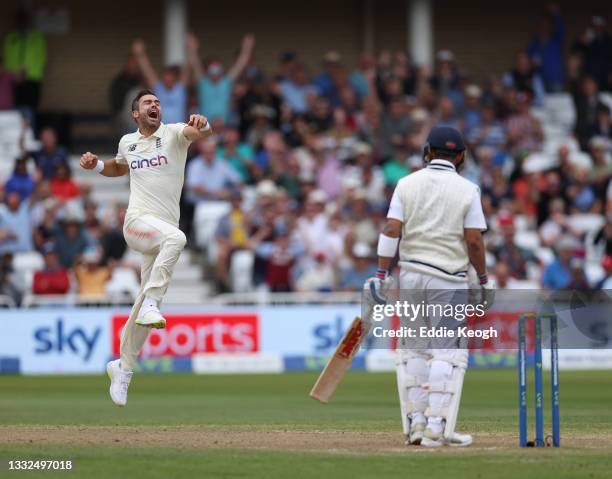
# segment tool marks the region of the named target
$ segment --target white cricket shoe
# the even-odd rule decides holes
[[[158,309],[150,309],[144,313],[140,313],[137,319],[135,320],[136,324],[147,327],[158,329],[164,329],[166,326],[166,321]]]
[[[465,447],[471,445],[473,441],[472,435],[454,432],[450,438],[445,438],[443,435],[443,431],[429,426],[425,429],[421,445],[425,447],[441,447],[445,445],[453,447]]]
[[[112,401],[119,406],[125,406],[127,403],[127,396],[129,385],[133,375],[132,371],[127,371],[121,368],[119,359],[107,363],[107,373],[111,381],[109,390]]]

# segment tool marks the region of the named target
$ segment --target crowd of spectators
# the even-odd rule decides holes
[[[508,70],[479,84],[472,80],[450,50],[438,51],[433,68],[415,65],[404,51],[381,51],[375,56],[364,52],[356,66],[350,66],[336,50],[325,53],[320,69],[311,70],[296,51],[282,52],[276,70],[265,72],[253,62],[257,39],[245,34],[234,62],[229,67],[209,53],[192,33],[186,39],[186,64],[168,66],[158,73],[150,63],[144,41],[134,40],[125,66],[109,86],[110,108],[118,133],[133,131],[129,105],[135,91],[145,86],[154,89],[162,104],[164,123],[180,122],[196,111],[209,117],[215,136],[193,144],[189,154],[181,210],[181,226],[194,246],[194,212],[201,204],[228,203],[228,213],[220,218],[212,239],[216,245],[212,267],[219,290],[231,290],[231,261],[237,251],[251,251],[254,257],[252,285],[275,291],[356,291],[375,270],[376,244],[394,186],[401,177],[423,168],[422,147],[431,126],[444,124],[461,129],[468,145],[468,158],[461,173],[480,186],[489,229],[486,235],[489,266],[501,287],[589,288],[605,286],[612,271],[612,119],[604,92],[612,92],[612,41],[605,18],[596,16],[580,37],[568,43],[560,10],[552,4],[532,39],[509,62]],[[92,201],[89,185],[74,184],[66,151],[57,145],[55,131],[42,130],[37,151],[24,150],[0,192],[3,203],[0,210],[1,292],[19,300],[19,287],[11,278],[11,254],[37,249],[44,257],[44,268],[34,276],[35,293],[63,293],[76,281],[80,291],[99,295],[126,251],[121,232],[125,204],[102,208]],[[552,140],[543,114],[549,94],[569,93],[576,113],[572,134]],[[591,247],[602,268],[593,274],[584,268]],[[580,219],[596,216],[602,220],[594,232],[586,229]],[[536,245],[528,248],[516,238],[521,233],[536,235]],[[3,74],[18,74],[5,59]]]

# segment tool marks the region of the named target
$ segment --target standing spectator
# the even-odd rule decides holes
[[[429,80],[430,86],[440,95],[449,96],[456,104],[460,93],[460,84],[461,78],[458,71],[454,55],[450,50],[442,50],[437,53],[437,62],[435,74]]]
[[[527,50],[529,56],[537,68],[543,80],[545,88],[547,92],[557,92],[562,90],[564,86],[564,64],[563,53],[565,38],[565,25],[558,5],[550,3],[547,14],[542,17],[540,24],[539,32],[535,34]]]
[[[17,84],[15,102],[18,107],[26,108],[32,113],[36,112],[40,98],[40,92],[47,56],[45,38],[41,32],[33,28],[30,13],[22,6],[18,11],[16,17],[16,29],[8,33],[4,39],[4,68],[17,75],[23,75],[23,80]]]
[[[349,80],[350,84],[357,95],[359,101],[363,100],[368,94],[369,83],[367,78],[368,72],[375,68],[375,61],[374,56],[370,53],[366,52],[361,54],[359,61],[359,67],[349,75]]]
[[[138,39],[132,43],[132,53],[136,59],[145,81],[146,86],[152,89],[163,106],[163,121],[168,124],[185,122],[187,118],[187,95],[188,69],[187,64],[180,66],[174,65],[170,66],[166,66],[163,70],[160,78],[152,66],[146,53],[146,48],[145,44],[142,40]]]
[[[225,200],[229,198],[230,188],[241,183],[240,175],[224,160],[217,153],[217,147],[216,140],[212,138],[202,140],[198,140],[196,146],[199,155],[191,160],[187,167],[185,184],[187,192],[187,200],[196,205],[199,201],[212,201]]]
[[[18,192],[11,192],[6,194],[6,203],[0,206],[0,231],[4,230],[4,233],[0,233],[0,252],[24,252],[33,250],[31,218],[28,201],[22,201]]]
[[[35,272],[33,280],[33,293],[40,295],[66,294],[69,290],[70,286],[70,282],[67,269],[61,266],[59,261],[59,257],[53,243],[46,243],[42,249],[44,257],[44,269]]]
[[[51,179],[51,187],[53,194],[53,196],[61,201],[67,201],[80,196],[80,192],[78,187],[71,177],[71,171],[67,164],[59,164],[57,167],[55,176]]]
[[[600,89],[605,90],[612,90],[612,38],[607,30],[607,19],[602,16],[593,16],[591,25],[576,41],[573,46],[574,50],[582,55],[584,68],[584,72],[588,75],[593,77],[598,84]]]
[[[34,180],[28,173],[25,159],[18,159],[15,163],[15,167],[13,173],[5,185],[5,194],[13,192],[18,193],[22,201],[28,199],[33,192],[36,185]]]
[[[51,128],[44,128],[41,132],[40,137],[41,149],[32,154],[36,165],[40,172],[43,179],[50,179],[55,176],[58,166],[62,164],[67,166],[68,162],[68,154],[66,150],[58,145],[56,132]]]
[[[587,149],[590,136],[597,125],[598,113],[598,108],[600,107],[599,92],[599,88],[596,80],[592,77],[584,77],[581,82],[579,90],[572,92],[576,111],[575,133],[578,138],[580,145],[583,150]]]
[[[129,93],[135,89],[141,87],[142,81],[142,77],[136,56],[131,54],[128,58],[123,68],[113,79],[109,88],[109,96],[110,110],[113,117],[118,134],[123,135],[125,131],[123,119],[123,110]],[[130,102],[134,95],[129,97]]]
[[[191,34],[187,40],[187,53],[190,64],[193,70],[197,85],[200,113],[204,115],[212,122],[219,118],[224,124],[228,122],[230,114],[230,103],[232,90],[234,82],[242,73],[251,59],[255,45],[255,36],[250,34],[243,37],[239,55],[229,71],[225,74],[222,62],[216,59],[209,61],[204,71],[198,52],[199,43],[195,35]]]

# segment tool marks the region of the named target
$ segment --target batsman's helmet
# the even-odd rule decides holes
[[[455,154],[463,152],[466,148],[462,135],[457,129],[447,126],[439,126],[433,128],[429,133],[426,144],[424,146],[423,157],[426,158],[432,149],[442,153]]]

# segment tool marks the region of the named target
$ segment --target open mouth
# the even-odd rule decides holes
[[[148,112],[148,117],[151,119],[158,119],[159,117],[159,112],[156,110],[152,110]]]

